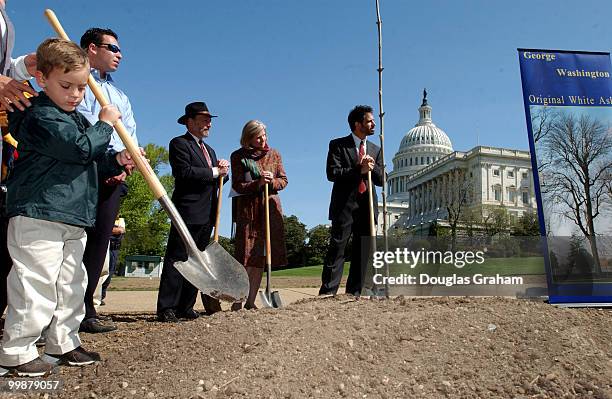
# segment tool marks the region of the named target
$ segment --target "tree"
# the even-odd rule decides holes
[[[601,214],[608,195],[608,189],[605,178],[612,168],[612,138],[608,129],[598,120],[588,115],[563,114],[556,119],[549,133],[542,141],[542,152],[549,161],[542,170],[542,193],[546,200],[559,205],[557,213],[577,226],[584,236],[588,238],[597,271],[601,271],[596,239],[595,220]]]
[[[146,182],[140,173],[136,172],[127,178],[127,183],[129,187],[129,192],[122,202],[119,214],[126,220],[126,232],[121,250],[121,261],[127,255],[138,254],[163,256],[170,225],[169,219],[165,212],[154,198]],[[144,147],[151,166],[157,176],[162,168],[168,164],[168,152],[165,147],[152,144],[148,144]],[[173,178],[169,175],[161,175],[160,180],[166,190],[171,191],[173,184]]]
[[[592,277],[594,262],[594,257],[584,248],[583,244],[584,238],[580,237],[574,232],[571,237],[570,242],[570,248],[568,258],[567,278],[569,278],[571,274],[576,274],[581,277],[590,278]]]
[[[471,238],[474,237],[475,232],[477,231],[479,218],[476,209],[472,208],[466,208],[461,216],[461,222],[465,227],[465,231],[467,236]]]
[[[307,235],[308,241],[306,248],[306,265],[318,265],[323,263],[329,243],[330,235],[330,230],[328,226],[324,225],[317,225],[309,231]]]
[[[471,196],[473,191],[472,179],[466,179],[465,172],[463,169],[458,169],[455,174],[455,179],[453,183],[449,185],[448,189],[446,206],[451,235],[451,250],[454,251],[456,246],[457,231],[459,223],[462,219],[471,200]]]
[[[305,243],[307,232],[306,225],[300,222],[297,216],[292,215],[290,216],[283,216],[284,227],[285,231],[285,238],[287,253],[289,267],[295,267],[304,265]]]
[[[512,235],[517,236],[521,236],[525,237],[530,236],[540,236],[539,222],[537,214],[534,212],[527,211],[518,219],[513,227]]]
[[[482,225],[484,231],[487,238],[490,238],[501,233],[509,230],[509,224],[510,218],[507,209],[503,206],[483,206]]]
[[[604,186],[605,184],[605,189],[607,192],[607,199],[608,205],[612,205],[612,170],[608,170],[605,174],[603,181]]]
[[[537,146],[542,140],[546,138],[553,129],[554,125],[561,116],[561,113],[549,107],[537,107],[531,117],[531,121],[534,144]],[[541,172],[552,161],[544,154],[538,154],[538,171]]]
[[[227,252],[233,256],[234,256],[234,246],[235,240],[230,238],[229,238],[219,235],[219,243]]]
[[[560,115],[558,111],[553,108],[547,107],[538,107],[531,116],[531,121],[534,143],[538,143],[538,142],[546,137],[551,131],[553,125],[557,119]]]

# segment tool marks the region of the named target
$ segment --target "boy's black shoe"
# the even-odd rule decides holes
[[[59,365],[78,366],[82,366],[89,365],[101,360],[101,358],[99,354],[95,352],[90,352],[79,346],[71,351],[66,353],[62,355],[54,355],[44,354],[43,357],[44,361],[52,365],[56,364]]]
[[[73,350],[64,354],[60,356],[59,361],[60,364],[68,365],[73,366],[81,366],[88,365],[101,360],[101,358],[99,354],[95,352],[91,352],[87,351],[80,346]]]
[[[37,377],[46,376],[50,374],[55,370],[55,366],[44,361],[39,357],[27,363],[13,367],[5,367],[5,369],[8,369],[8,374],[13,376],[20,377]]]
[[[88,318],[90,319],[83,320],[80,325],[79,332],[94,333],[104,333],[116,330],[118,328],[114,325],[105,323],[98,319],[94,318]]]
[[[162,313],[158,314],[157,319],[158,317],[158,321],[162,322],[171,323],[175,323],[179,322],[179,320],[172,309],[167,309],[162,312]]]

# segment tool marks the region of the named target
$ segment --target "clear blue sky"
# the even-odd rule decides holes
[[[44,8],[52,8],[73,40],[77,41],[86,29],[93,26],[110,27],[118,33],[124,59],[114,79],[133,101],[140,142],[167,146],[170,139],[185,132],[176,122],[189,101],[204,100],[219,118],[215,119],[209,141],[219,156],[227,158],[237,147],[242,126],[248,119],[260,119],[268,125],[270,144],[282,153],[290,184],[281,196],[285,215],[294,214],[310,227],[326,222],[331,185],[325,178],[325,161],[329,139],[348,134],[346,115],[355,104],[372,104],[378,114],[377,36],[374,0],[248,1],[196,1],[157,2],[140,0],[104,1],[49,0],[45,1],[7,0],[7,9],[17,29],[16,55],[31,51],[46,37],[55,36],[43,15]],[[610,51],[612,1],[431,1],[425,2],[381,0],[383,31],[384,95],[386,158],[388,166],[404,134],[417,122],[422,89],[427,87],[434,122],[447,132],[456,151],[475,147],[478,134],[480,144],[528,150],[516,47]],[[228,235],[230,214],[225,206],[221,234]]]

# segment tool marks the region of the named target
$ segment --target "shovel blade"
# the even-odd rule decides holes
[[[213,241],[204,251],[197,251],[190,253],[188,259],[183,262],[175,262],[174,266],[186,279],[203,293],[223,301],[232,302],[244,301],[248,295],[249,287],[248,276],[244,267],[236,260],[217,242]]]
[[[262,304],[265,308],[274,308],[271,297],[264,291],[259,291],[259,298]]]
[[[280,295],[278,291],[274,291],[268,294],[266,291],[259,291],[259,296],[260,300],[265,308],[282,308],[283,306],[282,301]]]

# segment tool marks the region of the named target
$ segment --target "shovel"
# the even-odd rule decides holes
[[[271,247],[270,232],[269,209],[269,199],[268,184],[266,184],[264,191],[265,223],[265,236],[266,274],[266,287],[265,291],[259,291],[259,296],[262,303],[266,308],[279,308],[283,307],[280,295],[278,291],[271,292]]]
[[[245,270],[243,265],[241,264],[220,245],[218,241],[219,235],[220,212],[222,204],[223,177],[219,175],[219,183],[218,200],[216,212],[215,224],[213,240],[206,248],[202,255],[205,261],[211,264],[218,264],[230,270],[236,270],[240,269]],[[243,274],[246,278],[245,285],[246,283],[246,290],[244,298],[248,292],[249,283],[248,280],[248,276],[245,271]],[[241,278],[241,275],[236,277]]]
[[[167,213],[182,239],[188,252],[188,259],[183,262],[177,262],[173,265],[187,280],[202,292],[218,299],[230,302],[241,301],[246,298],[249,288],[248,277],[245,269],[228,254],[215,249],[203,252],[198,249],[182,218],[169,198],[166,191],[144,157],[129,135],[120,119],[114,127],[155,197]],[[52,9],[47,9],[44,14],[60,38],[70,40]],[[109,103],[91,75],[88,79],[88,84],[99,103],[103,106]]]

